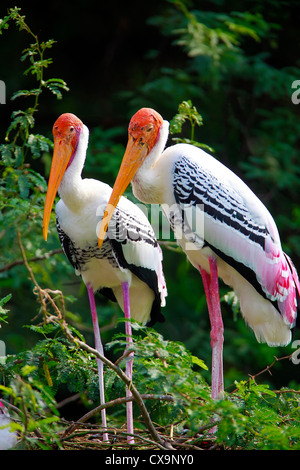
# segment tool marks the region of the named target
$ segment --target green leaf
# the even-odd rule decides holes
[[[36,368],[36,366],[30,365],[26,365],[22,367],[21,372],[23,377],[25,377],[31,374]]]
[[[31,90],[20,90],[16,92],[12,95],[11,100],[15,100],[16,98],[30,96],[36,96],[40,94],[41,92],[41,90],[39,89],[33,89]]]
[[[24,71],[24,75],[28,75],[30,73],[29,72],[34,75],[37,75],[37,78],[40,79],[41,73],[43,70],[43,69],[48,67],[54,61],[50,58],[46,59],[44,59],[32,62],[34,63]]]
[[[4,308],[3,306],[11,299],[12,295],[13,294],[8,294],[8,295],[1,299],[0,300],[0,320],[6,322],[7,314],[9,310]]]
[[[208,368],[204,362],[204,361],[197,357],[193,355],[192,356],[192,363],[197,365],[202,368],[206,370],[208,370]]]
[[[7,131],[7,138],[10,133],[10,132],[18,127],[22,130],[28,130],[28,129],[33,127],[35,122],[35,121],[32,114],[29,109],[26,111],[20,110],[12,112],[12,121]]]
[[[180,133],[182,129],[182,126],[185,121],[189,121],[191,125],[195,125],[202,126],[203,122],[202,116],[198,112],[195,106],[194,107],[189,99],[188,101],[184,101],[180,104],[178,108],[178,112],[173,118],[170,123],[170,133]]]
[[[18,183],[20,191],[20,195],[22,199],[27,199],[29,195],[29,182],[27,176],[23,174],[20,174],[18,178]]]
[[[206,144],[193,140],[187,138],[177,137],[173,137],[172,140],[177,143],[184,143],[198,147],[208,151],[212,153],[214,153],[214,149]]]
[[[41,156],[41,153],[50,151],[49,150],[49,146],[51,148],[53,144],[51,140],[39,134],[30,134],[28,137],[26,146],[27,145],[29,147],[32,153],[34,158],[37,158]]]
[[[9,145],[2,144],[1,146],[0,144],[0,153],[2,162],[7,166],[12,165],[13,160],[12,159],[12,147]]]
[[[62,95],[61,90],[69,91],[69,89],[64,81],[60,79],[50,79],[42,83],[43,85],[44,86],[52,92],[57,98],[58,99],[62,99]]]
[[[52,48],[53,44],[57,43],[58,42],[52,39],[50,39],[46,41],[41,43],[40,46],[43,51],[46,49],[48,49]]]

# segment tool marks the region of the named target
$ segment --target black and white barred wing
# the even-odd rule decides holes
[[[210,167],[203,167],[195,161],[183,156],[175,162],[173,177],[173,189],[176,202],[182,214],[178,219],[181,224],[183,233],[189,234],[188,240],[192,241],[199,247],[207,246],[220,257],[233,267],[255,281],[269,299],[278,301],[280,310],[284,311],[283,303],[294,297],[289,295],[290,289],[294,289],[294,284],[288,261],[281,248],[277,230],[274,221],[264,206],[239,178],[234,179],[228,171],[228,175],[219,178],[221,165],[217,166],[214,173]],[[287,310],[290,314],[288,321],[292,323],[294,319],[295,305],[291,304]],[[198,229],[194,228],[198,223]]]
[[[75,270],[76,273],[78,273],[80,269],[80,267],[78,259],[76,255],[76,249],[73,242],[72,241],[61,228],[58,218],[56,218],[56,225],[59,238],[61,246],[68,260]]]
[[[62,248],[68,260],[73,267],[77,276],[87,269],[86,268],[87,263],[93,258],[108,260],[113,267],[118,267],[118,263],[115,257],[108,239],[105,240],[100,251],[98,245],[95,228],[95,238],[93,242],[89,242],[86,240],[81,240],[80,244],[76,244],[72,239],[61,227],[58,217],[56,219],[57,231]]]
[[[232,245],[232,235],[237,234],[240,238],[250,240],[254,243],[264,247],[266,237],[271,236],[264,222],[260,223],[256,221],[241,195],[232,187],[222,181],[210,171],[183,156],[182,158],[175,163],[173,181],[175,200],[179,207],[184,211],[183,218],[183,225],[186,232],[194,232],[194,230],[199,225],[200,233],[194,233],[196,242],[199,237],[198,243],[208,242],[217,248],[223,248],[228,255],[236,253],[236,249],[230,252]],[[202,214],[196,217],[198,212]],[[204,226],[200,226],[201,221]],[[215,229],[217,223],[218,230]]]
[[[160,295],[161,301],[161,305],[165,306],[165,298],[167,294],[166,284],[163,272],[162,263],[162,253],[153,229],[142,209],[138,207],[125,198],[121,198],[110,222],[107,235],[121,267],[128,268],[138,277],[149,285],[155,291]]]

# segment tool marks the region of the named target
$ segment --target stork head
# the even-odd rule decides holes
[[[128,130],[128,141],[124,156],[114,185],[113,190],[102,220],[98,236],[98,242],[99,248],[101,248],[109,222],[118,203],[121,197],[138,170],[155,145],[159,137],[159,131],[164,121],[158,112],[150,108],[141,108],[131,119]]]
[[[46,198],[45,202],[43,222],[43,236],[46,241],[51,212],[56,194],[61,181],[66,170],[73,160],[76,150],[80,133],[83,127],[83,123],[73,114],[69,113],[65,113],[58,118],[54,124],[53,128],[54,146],[52,163],[50,173]]]
[[[132,117],[129,124],[128,133],[128,143],[126,151],[127,152],[129,146],[135,145],[135,153],[139,148],[141,152],[143,148],[142,159],[143,159],[147,156],[154,146],[157,139],[159,130],[163,122],[162,117],[154,110],[150,108],[142,108]]]

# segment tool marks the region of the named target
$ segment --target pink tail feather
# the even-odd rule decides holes
[[[289,268],[289,272],[290,276],[289,277],[291,285],[291,292],[289,296],[290,298],[290,307],[289,311],[291,312],[291,317],[286,319],[292,324],[290,325],[295,326],[296,322],[297,314],[297,310],[300,314],[300,284],[298,275],[295,267],[292,261],[289,256],[283,253],[287,262]]]
[[[300,302],[299,298],[300,290],[300,285],[297,272],[291,260],[282,250],[280,246],[270,238],[266,238],[264,256],[259,257],[255,260],[257,277],[266,295],[271,301],[276,302],[279,310],[283,317],[286,324],[291,328],[295,326],[297,315],[297,311],[300,307]]]

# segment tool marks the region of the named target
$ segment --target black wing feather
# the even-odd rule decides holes
[[[57,230],[60,242],[63,250],[68,260],[75,270],[79,270],[80,266],[76,256],[76,250],[74,244],[67,234],[62,230],[58,221],[56,218],[56,222]]]
[[[158,288],[158,280],[156,272],[153,270],[132,264],[128,263],[125,258],[123,253],[122,246],[127,241],[120,243],[115,240],[111,240],[112,247],[116,254],[118,261],[122,267],[128,269],[142,281],[150,287],[153,291],[155,296],[150,314],[150,320],[147,324],[147,326],[153,326],[157,322],[164,322],[165,318],[161,312],[161,301],[160,294]]]
[[[176,202],[181,205],[202,205],[204,209],[205,214],[227,225],[231,228],[238,231],[251,240],[264,248],[266,237],[270,235],[268,230],[265,225],[260,225],[254,221],[251,215],[241,199],[228,187],[223,184],[211,173],[206,170],[202,170],[201,166],[182,156],[175,164],[174,170],[173,183],[174,193]]]

